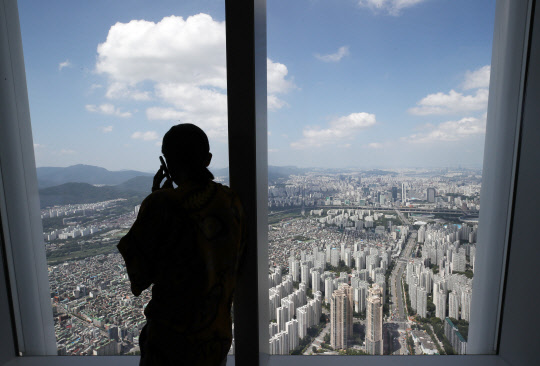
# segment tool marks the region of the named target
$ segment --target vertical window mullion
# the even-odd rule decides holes
[[[244,265],[238,281],[234,302],[235,340],[235,361],[237,366],[250,366],[259,364],[259,353],[268,354],[268,331],[265,326],[269,321],[267,303],[268,294],[267,273],[268,259],[267,236],[267,142],[266,79],[266,0],[233,1],[227,0],[225,4],[226,8],[227,70],[229,162],[230,186],[239,194],[247,214],[248,236]]]

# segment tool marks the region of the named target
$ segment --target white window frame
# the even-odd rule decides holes
[[[228,365],[321,365],[390,365],[396,363],[403,365],[454,365],[457,361],[462,365],[502,365],[517,364],[524,359],[538,359],[533,348],[521,350],[518,340],[529,334],[513,321],[518,315],[505,310],[515,308],[520,300],[504,296],[506,282],[507,290],[519,282],[538,280],[521,267],[518,260],[524,249],[517,245],[510,245],[519,228],[522,240],[525,226],[511,220],[521,207],[518,202],[525,193],[520,191],[519,177],[526,181],[525,168],[520,168],[520,151],[530,154],[530,143],[521,137],[522,123],[533,124],[535,103],[524,104],[525,99],[540,94],[540,80],[527,80],[528,69],[540,62],[530,61],[531,49],[540,49],[540,41],[530,42],[532,14],[539,13],[534,0],[501,0],[497,2],[481,202],[482,208],[471,314],[471,327],[468,347],[471,352],[488,355],[443,356],[438,358],[418,356],[329,356],[313,357],[268,355],[267,273],[268,257],[266,213],[267,198],[266,67],[266,0],[226,0],[230,170],[231,184],[241,195],[250,215],[250,248],[248,252],[248,265],[243,273],[235,299],[235,336],[236,357],[228,356]],[[17,357],[14,350],[5,365],[138,365],[138,357],[56,357],[56,349],[45,254],[42,237],[38,190],[19,22],[16,0],[0,0],[0,213],[5,245],[5,260],[0,267],[0,281],[8,277],[13,301],[11,323],[18,337],[0,345],[3,355],[16,343],[23,357]],[[11,327],[3,327],[0,336],[9,338]],[[530,319],[529,328],[538,328],[538,320]],[[530,116],[526,123],[523,116]]]

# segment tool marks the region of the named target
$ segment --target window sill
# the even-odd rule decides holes
[[[334,366],[348,366],[357,365],[359,360],[364,365],[379,365],[384,366],[398,364],[402,366],[434,366],[455,366],[458,362],[460,366],[475,366],[482,365],[505,366],[511,365],[498,355],[479,355],[475,356],[468,355],[464,356],[363,356],[273,356],[261,357],[261,365],[274,366],[320,366],[330,364]],[[139,364],[139,357],[133,356],[99,356],[95,357],[73,356],[48,356],[44,357],[16,357],[4,366],[61,366],[65,365],[86,366],[135,366]],[[235,366],[234,356],[228,356],[227,366]]]

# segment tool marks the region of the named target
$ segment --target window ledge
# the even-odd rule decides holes
[[[454,366],[458,364],[462,366],[476,366],[481,365],[506,366],[511,365],[498,355],[466,355],[464,356],[352,356],[278,356],[261,357],[261,364],[269,366],[316,366],[320,365],[347,366],[357,365],[361,359],[362,365],[379,365],[383,366],[399,364],[401,366]],[[140,357],[134,356],[52,356],[42,357],[16,357],[4,366],[73,366],[138,366]],[[235,366],[234,356],[227,356],[227,366]]]

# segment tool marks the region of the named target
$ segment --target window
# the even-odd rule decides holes
[[[523,131],[536,132],[534,125],[535,107],[529,99],[537,96],[539,82],[536,67],[538,63],[538,28],[529,28],[531,16],[538,17],[538,10],[533,7],[533,3],[500,1],[497,8],[494,68],[500,68],[491,95],[497,103],[491,103],[489,109],[503,107],[495,118],[493,135],[488,128],[487,151],[495,157],[511,155],[506,159],[488,160],[485,175],[493,178],[492,187],[486,191],[488,201],[502,206],[502,210],[493,209],[486,235],[495,235],[491,252],[500,253],[484,256],[484,276],[477,275],[481,282],[494,275],[498,277],[503,270],[501,256],[507,236],[515,243],[532,243],[535,236],[526,215],[534,212],[534,208],[526,204],[532,192],[527,184],[535,181],[526,175],[538,153],[535,143],[519,133],[515,121],[523,121]],[[26,344],[34,347],[29,354],[47,354],[43,330],[53,329],[43,322],[46,314],[39,313],[50,304],[39,305],[48,293],[39,290],[39,273],[45,273],[44,260],[30,243],[38,243],[42,233],[32,229],[38,210],[30,134],[21,61],[22,52],[14,3],[6,1],[0,11],[3,26],[0,40],[2,49],[1,68],[3,74],[9,75],[10,93],[2,94],[0,109],[8,122],[1,124],[2,220],[6,252],[14,248],[10,280],[17,280],[11,291],[26,302],[17,305],[22,313],[22,331]],[[227,3],[229,62],[228,78],[238,82],[234,88],[229,81],[229,117],[249,117],[230,124],[229,138],[231,142],[231,183],[248,201],[253,213],[252,228],[258,226],[263,232],[251,231],[253,242],[265,243],[266,169],[259,169],[265,165],[266,138],[265,119],[265,76],[266,60],[264,35],[265,13],[263,4],[242,5]],[[533,264],[531,256],[537,258],[537,247],[528,245],[511,245],[506,291],[498,356],[465,356],[459,361],[464,364],[516,364],[537,363],[538,357],[524,342],[536,328],[524,310],[525,300],[515,292],[530,276],[532,267],[524,268],[523,264]],[[237,296],[239,318],[236,362],[250,366],[259,362],[259,352],[268,353],[266,308],[267,252],[253,247],[248,257],[252,260],[239,287],[246,292]],[[487,286],[479,296],[487,302],[473,304],[481,326],[470,337],[476,337],[478,353],[490,353],[493,349],[493,335],[500,327],[494,323],[498,318],[498,308],[491,303],[500,303],[499,285],[494,289]],[[297,358],[285,356],[260,357],[260,364],[320,365],[330,362],[337,365],[353,364],[349,358]],[[14,360],[8,358],[2,359],[13,364],[40,364],[40,357],[25,357]],[[506,233],[511,212],[525,220],[510,233]],[[410,357],[402,359],[404,363],[433,364],[433,358]],[[105,359],[87,362],[129,363],[137,360]],[[454,358],[437,358],[437,364],[455,364]],[[383,357],[364,361],[375,364],[389,364]],[[518,162],[520,168],[515,178],[510,173]],[[250,311],[248,304],[258,303],[255,311]],[[526,99],[522,93],[525,79],[527,83]],[[6,41],[6,29],[10,30],[10,45]],[[1,333],[11,339],[8,328]],[[519,115],[523,99],[523,119]],[[510,205],[514,190],[516,201]],[[533,325],[523,329],[523,322]],[[246,99],[252,102],[246,109]],[[514,153],[514,146],[521,155]],[[241,80],[247,74],[249,80]],[[520,144],[514,145],[514,137]],[[258,56],[251,59],[247,54]]]
[[[485,129],[496,1],[475,2],[451,1],[405,3],[364,1],[357,3],[298,2],[292,5],[273,1],[268,2],[269,234],[269,327],[271,353],[312,355],[357,354],[369,353],[402,355],[414,353],[459,354],[466,353],[478,225]],[[334,341],[335,329],[343,324],[334,320],[333,291],[349,287],[352,317],[342,319],[353,326],[346,341]],[[375,284],[382,289],[381,318],[375,321],[367,308],[370,287]],[[407,334],[414,333],[414,348],[406,345]],[[368,350],[368,339],[385,345]]]

